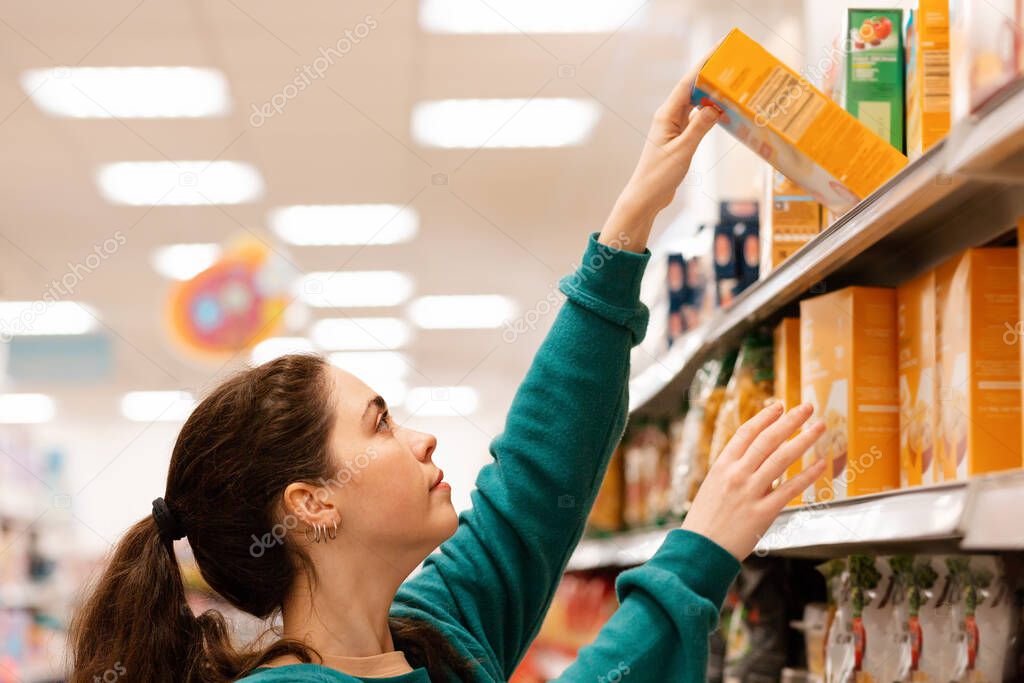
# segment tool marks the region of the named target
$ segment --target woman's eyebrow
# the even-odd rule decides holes
[[[387,406],[385,400],[380,395],[376,395],[368,401],[367,405],[362,418],[364,422],[373,409],[376,408],[378,414],[387,411]]]

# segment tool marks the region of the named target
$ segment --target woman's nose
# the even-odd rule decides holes
[[[430,459],[437,445],[437,440],[435,436],[431,434],[411,430],[407,430],[409,437],[408,443],[416,458],[422,462],[428,462]]]

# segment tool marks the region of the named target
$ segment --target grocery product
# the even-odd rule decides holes
[[[859,121],[898,150],[904,150],[904,49],[901,29],[903,24],[902,11],[898,9],[848,9],[845,34],[849,41],[849,52],[845,59],[846,77],[843,106]]]
[[[900,555],[887,558],[895,583],[892,604],[891,632],[894,637],[894,656],[887,658],[883,680],[896,681],[919,681],[928,679],[928,671],[921,666],[924,660],[935,662],[942,645],[938,630],[931,623],[923,621],[921,617],[922,610],[929,601],[938,577],[929,557],[917,558],[907,555]],[[923,656],[928,645],[928,657]]]
[[[731,612],[726,640],[724,683],[750,683],[778,680],[785,663],[789,632],[785,603],[786,579],[781,565],[765,558],[753,558],[742,565],[736,585],[739,600]]]
[[[713,257],[716,291],[716,305],[720,307],[727,307],[731,305],[739,284],[739,278],[734,229],[734,225],[730,223],[719,223],[714,230]]]
[[[938,390],[936,366],[936,325],[935,272],[930,271],[902,285],[897,290],[897,330],[899,387],[900,485],[904,487],[935,483],[941,480],[934,455],[938,415]]]
[[[881,288],[851,287],[801,301],[800,306],[800,346],[802,400],[813,405],[815,414],[826,426],[826,432],[804,456],[804,468],[822,458],[828,463],[822,477],[804,493],[804,502],[811,503],[880,492],[898,487],[899,473],[898,399],[896,357],[896,290]]]
[[[716,106],[724,112],[720,124],[769,163],[811,193],[817,200],[841,213],[875,190],[905,166],[907,160],[903,155],[815,88],[807,81],[738,29],[733,29],[717,47],[699,71],[692,95],[695,104]]]
[[[947,641],[940,654],[940,668],[945,680],[978,682],[1012,680],[1017,672],[1012,643],[1020,616],[1018,604],[1006,579],[1002,563],[998,558],[991,556],[952,556],[944,558],[949,580],[944,602],[949,608],[943,611],[948,621]]]
[[[667,470],[667,438],[654,421],[648,419],[636,421],[623,443],[623,465],[625,488],[623,511],[623,521],[627,527],[641,527],[656,523],[661,513],[659,485],[661,485],[662,469]]]
[[[950,95],[949,0],[918,0],[918,7],[907,12],[905,33],[906,51],[906,142],[907,156],[912,160],[924,153],[948,133],[950,126]]]
[[[771,335],[758,330],[745,337],[741,345],[734,370],[726,388],[724,399],[716,417],[709,461],[713,463],[740,426],[763,409],[773,396],[773,357]]]
[[[705,364],[697,370],[687,392],[686,410],[684,415],[672,421],[669,428],[670,458],[671,472],[670,476],[668,508],[670,516],[678,518],[685,514],[704,476],[704,472],[702,468],[706,466],[706,459],[702,459],[699,453],[704,422],[704,407],[707,397],[714,388],[715,377],[713,376],[715,361]]]
[[[727,386],[732,375],[737,361],[738,350],[731,350],[718,359],[713,360],[711,370],[714,379],[711,383],[711,388],[704,401],[703,424],[700,433],[700,440],[698,456],[701,460],[701,466],[705,473],[715,460],[711,457],[712,443],[719,413],[725,400]]]
[[[587,527],[589,534],[602,535],[613,533],[623,529],[623,512],[624,480],[621,444],[613,453],[609,466],[598,492],[595,502],[587,521]]]
[[[1019,3],[1015,0],[950,0],[950,22],[951,108],[953,121],[960,120],[983,105],[994,95],[1014,80],[1019,72],[1021,33]]]
[[[688,296],[686,262],[682,254],[668,254],[667,277],[668,301],[668,310],[669,320],[667,332],[667,339],[669,346],[688,329],[684,311]]]
[[[773,366],[774,382],[774,398],[782,402],[787,410],[796,406],[801,402],[799,318],[784,318],[776,327],[773,334],[773,346],[774,362]],[[802,460],[798,459],[786,470],[783,479],[789,479],[796,476],[802,470]],[[801,499],[798,494],[788,505],[800,505]]]
[[[1024,246],[1024,216],[1018,219],[1017,228],[1018,256],[1018,281],[1019,285],[1018,294],[1019,305],[1018,316],[1011,327],[1020,350],[1021,358],[1021,368],[1024,369],[1024,249],[1020,248]],[[1022,404],[1024,404],[1024,381],[1022,381]],[[1022,440],[1022,449],[1024,449],[1024,440]],[[1015,338],[1011,334],[1011,339]],[[1024,421],[1021,426],[1024,427]]]
[[[938,418],[938,456],[944,480],[962,479],[977,474],[1021,467],[1021,361],[1013,326],[1019,315],[1018,296],[1017,252],[1015,248],[979,248],[969,249],[939,266],[935,272],[937,327],[937,362],[939,383]]]
[[[768,167],[765,176],[765,195],[760,224],[760,276],[764,277],[819,233],[821,221],[821,206],[805,190],[786,178],[783,174]]]

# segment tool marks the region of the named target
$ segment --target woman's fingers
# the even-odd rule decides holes
[[[692,156],[699,143],[718,121],[722,113],[713,107],[706,106],[694,110],[685,129],[671,144],[674,152],[684,151]]]
[[[691,69],[676,85],[668,97],[659,109],[657,116],[682,128],[687,125],[688,117],[691,108],[690,99],[697,75],[701,64]]]
[[[825,469],[826,460],[817,460],[808,468],[803,470],[796,476],[783,482],[768,494],[768,499],[780,509],[810,486],[821,476]]]
[[[753,472],[760,468],[765,459],[777,450],[780,445],[796,432],[800,427],[813,413],[813,407],[805,403],[799,405],[788,412],[769,427],[763,430],[754,440],[741,458],[742,463],[748,472]]]
[[[720,454],[718,460],[725,462],[740,459],[747,450],[751,444],[762,432],[776,421],[783,414],[783,407],[781,403],[776,402],[763,409],[749,420],[741,425]]]
[[[766,490],[771,483],[784,474],[790,465],[800,459],[803,455],[825,431],[825,423],[818,422],[777,448],[760,466],[754,474],[755,484],[761,490]]]

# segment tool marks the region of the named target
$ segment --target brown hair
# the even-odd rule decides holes
[[[300,571],[315,581],[315,572],[307,555],[288,541],[266,545],[258,558],[251,551],[253,536],[259,538],[276,523],[283,490],[294,481],[318,482],[330,477],[328,442],[333,417],[330,376],[326,362],[320,355],[289,355],[241,372],[224,382],[200,403],[182,427],[173,450],[164,497],[167,507],[186,532],[199,569],[206,582],[232,605],[261,619],[275,615]],[[149,515],[131,527],[118,544],[109,563],[72,623],[70,636],[72,664],[71,683],[86,683],[112,669],[131,680],[217,683],[233,681],[275,657],[289,653],[306,662],[319,661],[320,655],[302,642],[281,639],[264,648],[257,643],[244,650],[234,649],[225,617],[212,609],[196,617],[187,603],[182,577],[171,543],[161,538],[155,519]],[[396,647],[404,651],[412,666],[425,666],[434,681],[467,674],[470,665],[435,628],[425,622],[392,618],[390,626]]]

